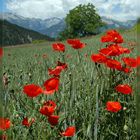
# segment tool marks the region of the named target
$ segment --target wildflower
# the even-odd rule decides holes
[[[10,128],[11,124],[10,120],[7,118],[0,118],[0,130],[6,130]]]
[[[138,56],[137,59],[137,66],[140,66],[140,56]]]
[[[57,125],[59,120],[59,116],[55,115],[52,115],[48,117],[48,122],[53,126]]]
[[[61,133],[63,137],[64,136],[67,137],[71,137],[75,135],[76,130],[75,126],[71,126],[69,127],[65,130],[65,131]]]
[[[65,45],[61,43],[56,43],[52,44],[53,49],[56,51],[60,51],[65,52]]]
[[[40,110],[40,113],[46,116],[51,116],[54,112],[56,108],[56,106],[55,102],[51,101],[50,99],[49,101],[45,102],[43,106]]]
[[[49,75],[59,76],[62,70],[63,70],[61,66],[57,66],[56,68],[52,69],[49,68],[48,71],[49,71]]]
[[[106,48],[100,49],[99,53],[100,51],[100,53],[105,55],[106,56],[118,56],[124,53],[130,53],[130,50],[128,48],[124,48],[116,44],[112,44],[110,45]]]
[[[32,124],[33,123],[35,122],[35,119],[33,118],[30,120],[29,121],[27,117],[23,119],[22,124],[23,125],[27,127],[30,127]]]
[[[121,70],[122,68],[121,63],[119,61],[111,59],[108,59],[106,63],[106,66],[113,69]]]
[[[131,68],[123,67],[122,67],[121,71],[126,72],[124,73],[128,73],[132,72]]]
[[[85,44],[79,41],[81,40],[77,39],[69,39],[68,38],[67,43],[70,44],[72,48],[76,49],[80,49],[85,47]]]
[[[119,102],[109,101],[106,103],[106,109],[110,112],[117,112],[121,110],[122,108],[121,104]]]
[[[22,88],[25,89],[23,91],[26,95],[27,93],[27,96],[31,97],[35,97],[41,94],[42,92],[43,94],[43,90],[40,86],[33,84],[28,84],[30,85],[26,85]]]
[[[59,78],[55,77],[54,77],[52,78],[51,78],[46,81],[45,81],[44,85],[45,89],[44,94],[52,94],[56,91],[58,91],[59,85]]]
[[[91,57],[92,61],[96,63],[104,63],[108,60],[107,59],[104,55],[100,54],[92,54]]]
[[[130,67],[135,68],[137,67],[137,59],[129,57],[124,57],[126,58],[122,58],[122,59],[126,65]]]
[[[54,101],[50,100],[46,101],[45,101],[43,105],[51,106],[55,108],[56,108],[56,103]]]
[[[119,49],[122,53],[123,55],[123,53],[128,54],[131,52],[128,48],[120,47],[119,48]]]
[[[49,116],[53,114],[55,110],[54,109],[53,107],[45,106],[44,106],[40,109],[40,113],[43,115]]]
[[[108,42],[119,43],[123,43],[123,39],[121,35],[115,30],[110,30],[108,31],[107,31],[106,35],[101,38],[101,42]]]
[[[108,35],[104,35],[106,36],[101,37],[101,42],[105,43],[103,42],[109,42],[113,41],[113,40],[112,36]]]
[[[65,63],[63,63],[59,61],[57,61],[57,66],[61,66],[63,70],[68,68],[68,65]]]
[[[109,30],[108,32],[107,30],[107,35],[108,35],[112,36],[113,40],[112,42],[117,43],[123,43],[123,39],[121,35],[115,30]]]
[[[120,85],[122,84],[119,85],[115,87],[116,91],[117,91],[124,94],[131,94],[132,93],[132,89],[129,85],[125,84]]]

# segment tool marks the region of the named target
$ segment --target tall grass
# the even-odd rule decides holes
[[[62,72],[60,80],[60,87],[58,92],[52,95],[41,95],[33,99],[26,96],[23,92],[23,87],[24,85],[33,83],[42,86],[45,80],[49,79],[48,72],[48,68],[51,68],[55,66],[57,61],[59,60],[63,62],[64,60],[60,53],[54,52],[51,47],[51,43],[33,44],[28,47],[28,45],[20,47],[4,48],[3,71],[8,79],[8,84],[4,86],[2,95],[3,103],[3,116],[11,119],[12,127],[5,133],[8,135],[8,139],[15,140],[60,140],[66,139],[79,140],[132,140],[136,139],[136,112],[135,89],[133,93],[134,96],[125,96],[116,93],[112,94],[110,89],[108,92],[110,79],[108,77],[110,71],[102,66],[102,73],[100,72],[101,68],[97,67],[91,60],[90,57],[92,53],[97,53],[99,49],[103,47],[103,45],[100,41],[100,36],[92,36],[94,37],[81,39],[84,42],[88,45],[79,51],[80,59],[77,50],[73,50],[70,46],[66,45],[65,61],[68,65],[68,71]],[[44,101],[51,99],[57,103],[58,109],[56,113],[60,116],[59,125],[52,128],[45,117],[39,113],[39,109],[42,105]],[[107,99],[118,100],[127,108],[119,113],[108,113],[105,106]],[[127,31],[122,34],[126,42],[122,45],[129,48],[137,46],[128,46],[128,42],[136,42],[136,36],[135,31]],[[60,133],[67,127],[72,125],[76,126],[76,135],[71,138],[65,138],[60,136]],[[26,116],[30,118],[35,118],[35,123],[29,128],[27,128],[21,124],[22,120]],[[130,74],[123,82],[130,83],[134,88],[136,78],[135,73]],[[136,51],[135,48],[133,52],[130,56],[136,57]],[[119,75],[118,80],[124,78],[120,75]]]

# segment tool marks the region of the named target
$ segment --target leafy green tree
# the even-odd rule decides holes
[[[90,4],[84,5],[80,5],[69,11],[69,15],[68,13],[65,20],[66,22],[66,28],[60,35],[61,37],[66,38],[70,37],[72,38],[77,37],[81,37],[90,35],[94,35],[98,33],[99,33],[99,29],[103,24],[101,18],[96,12],[96,10],[94,5],[89,3]]]

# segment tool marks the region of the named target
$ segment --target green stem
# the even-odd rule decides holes
[[[96,93],[96,110],[95,114],[96,112],[96,117],[94,129],[94,140],[97,140],[98,136],[98,127],[99,113],[99,107],[98,94],[98,86],[97,84]]]
[[[81,63],[81,56],[79,50],[78,51],[78,63]]]

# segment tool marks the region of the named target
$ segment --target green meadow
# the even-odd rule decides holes
[[[91,60],[91,54],[98,53],[99,49],[105,47],[105,44],[100,42],[100,39],[103,33],[99,35],[79,39],[86,44],[86,47],[79,50],[75,50],[64,41],[63,43],[66,45],[66,50],[63,54],[52,50],[52,44],[55,42],[45,42],[41,41],[40,43],[36,42],[29,44],[5,47],[4,50],[4,56],[2,60],[3,70],[2,69],[4,75],[7,79],[7,83],[3,87],[3,115],[11,120],[12,124],[11,128],[6,131],[9,140],[65,140],[69,139],[74,140],[136,140],[136,93],[137,95],[136,86],[136,69],[130,74],[122,75],[116,71],[114,74],[120,79],[122,79],[122,83],[127,83],[131,85],[133,89],[133,95],[123,95],[112,90],[112,92],[108,92],[109,82],[109,69],[108,69],[102,65],[98,68]],[[60,74],[60,84],[58,92],[57,92],[52,95],[46,95],[42,94],[32,99],[23,93],[23,86],[27,84],[31,84],[33,83],[42,86],[45,81],[51,77],[48,74],[48,68],[54,68],[56,65],[58,60],[67,64],[68,64],[68,69]],[[56,127],[51,127],[45,116],[41,115],[38,111],[43,104],[43,102],[48,100],[53,100],[57,103],[57,108],[56,114],[60,116],[59,123]],[[137,35],[136,28],[129,30],[118,30],[124,39],[124,43],[121,45],[132,50],[131,54],[125,54],[124,56],[136,57],[137,53]],[[111,113],[106,110],[106,104],[107,100],[113,100],[118,101],[126,108],[117,113]],[[76,133],[74,137],[68,138],[63,137],[59,134],[69,126],[76,126]],[[24,117],[35,118],[35,121],[30,128],[28,128],[22,125],[22,121]]]

